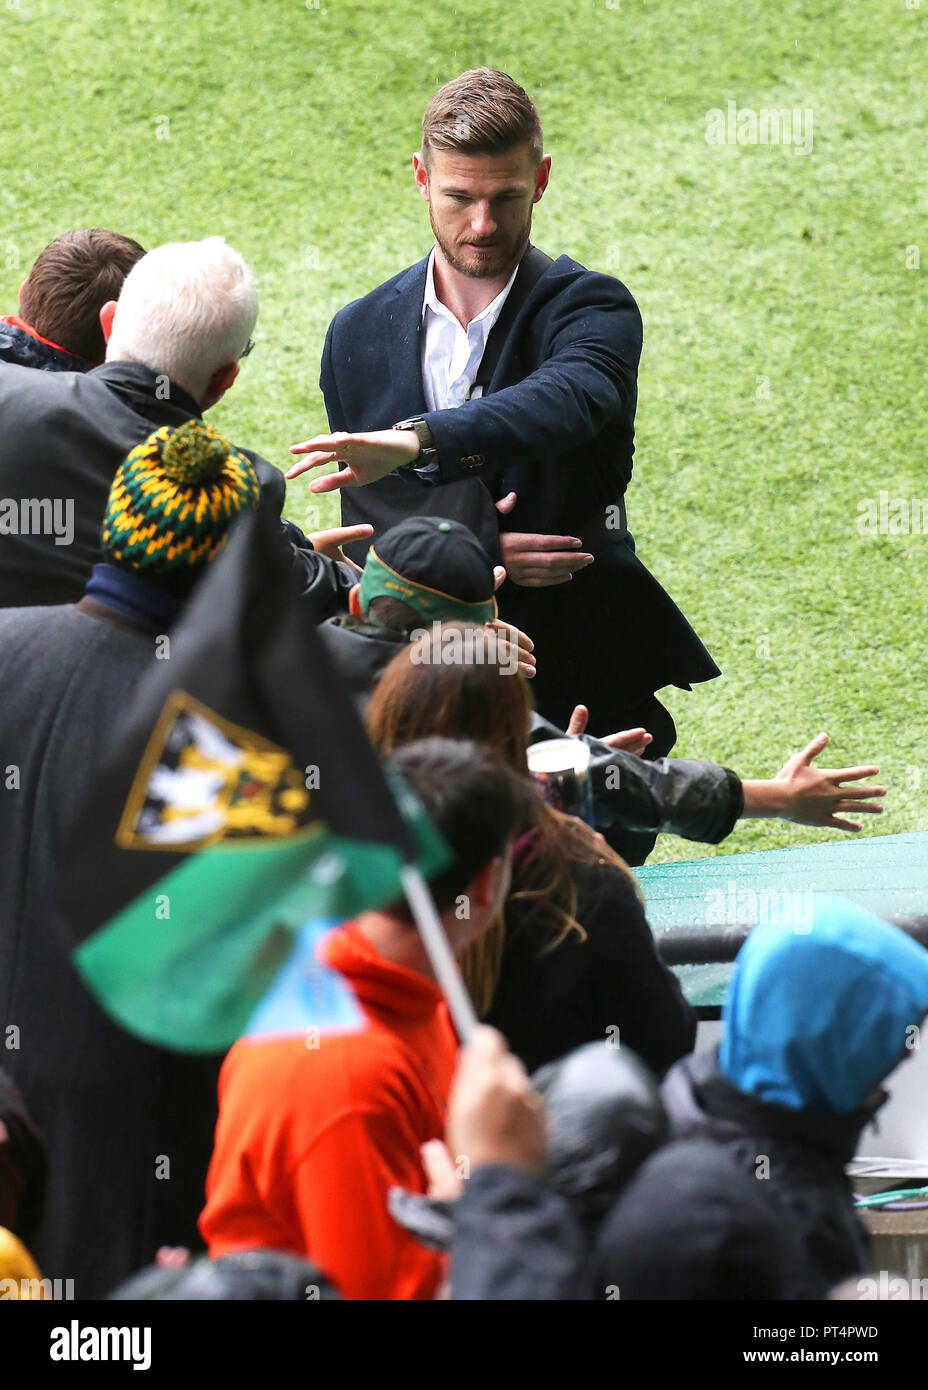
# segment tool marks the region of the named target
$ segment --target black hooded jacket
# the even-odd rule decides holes
[[[0,512],[0,607],[16,608],[77,602],[100,555],[100,528],[114,474],[129,452],[162,425],[177,426],[201,414],[197,401],[179,386],[141,364],[119,361],[83,373],[38,371],[25,366],[5,365],[0,370],[0,499],[14,504]],[[347,565],[317,553],[297,526],[282,520],[283,541],[289,546],[295,577],[320,620],[345,609],[355,572]],[[287,490],[282,472],[261,457],[243,449],[254,465],[261,485],[260,505],[279,519]]]
[[[494,1167],[479,1171],[468,1181],[456,1213],[450,1288],[454,1299],[711,1300],[821,1300],[841,1281],[868,1269],[868,1238],[855,1213],[843,1167],[855,1151],[861,1128],[872,1118],[872,1108],[841,1116],[818,1116],[757,1100],[733,1087],[719,1071],[714,1054],[700,1054],[677,1063],[664,1082],[662,1096],[675,1136],[640,1167],[596,1231],[585,1230],[579,1211],[538,1177],[512,1168]]]
[[[493,1166],[475,1171],[455,1209],[450,1285],[452,1300],[634,1301],[649,1300],[779,1300],[822,1296],[799,1283],[793,1270],[800,1261],[792,1229],[781,1224],[753,1182],[724,1148],[702,1138],[666,1144],[643,1164],[597,1228],[590,1230],[576,1204],[553,1190],[542,1177],[509,1166]]]
[[[779,1222],[796,1232],[804,1266],[796,1269],[797,1288],[813,1291],[804,1296],[821,1297],[843,1280],[868,1270],[869,1238],[854,1209],[852,1191],[844,1169],[856,1151],[861,1133],[887,1095],[882,1091],[875,1105],[844,1114],[824,1115],[760,1100],[734,1086],[720,1071],[715,1052],[686,1058],[674,1066],[663,1083],[662,1094],[675,1138],[706,1140],[718,1145],[752,1178]]]

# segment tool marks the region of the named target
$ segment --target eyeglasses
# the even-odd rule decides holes
[[[249,338],[245,347],[240,356],[240,360],[246,358],[253,350],[255,346],[255,341],[251,338]]]

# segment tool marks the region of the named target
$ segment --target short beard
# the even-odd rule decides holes
[[[429,202],[429,218],[434,237],[445,259],[454,270],[470,278],[481,279],[491,279],[500,277],[507,269],[511,271],[523,253],[531,233],[532,211],[530,206],[525,224],[517,242],[515,250],[502,256],[498,259],[482,260],[477,263],[463,261],[436,225],[431,204]]]

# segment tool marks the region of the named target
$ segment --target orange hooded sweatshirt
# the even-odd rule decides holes
[[[388,1187],[396,1184],[422,1193],[427,1185],[418,1150],[426,1140],[443,1137],[447,1098],[456,1061],[457,1041],[439,986],[418,973],[385,960],[351,922],[323,937],[318,954],[350,982],[367,1017],[368,1027],[360,1033],[242,1039],[234,1045],[223,1064],[219,1084],[220,1110],[199,1229],[213,1257],[258,1245],[303,1254],[318,1265],[348,1299],[431,1299],[444,1275],[445,1257],[426,1249],[394,1222],[386,1207]]]

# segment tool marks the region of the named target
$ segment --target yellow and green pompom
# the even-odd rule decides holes
[[[240,513],[256,508],[261,488],[252,462],[232,447],[214,427],[196,418],[176,427],[162,426],[131,451],[115,475],[103,521],[102,548],[106,559],[164,583],[185,583],[184,575],[194,576],[218,551],[232,522]]]
[[[191,419],[173,431],[160,445],[160,465],[165,474],[185,486],[200,485],[217,480],[221,474],[231,451],[228,443],[213,426],[197,419]]]

